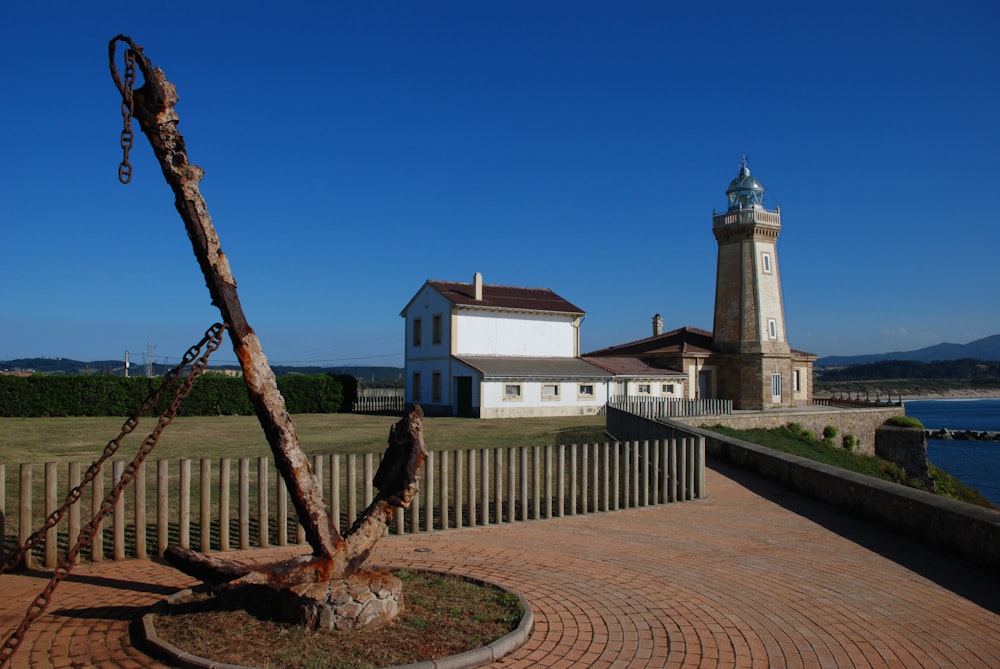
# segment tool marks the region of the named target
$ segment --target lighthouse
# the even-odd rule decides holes
[[[782,228],[780,207],[768,211],[763,202],[765,188],[751,172],[744,156],[738,174],[726,191],[728,205],[725,212],[712,214],[712,229],[718,245],[712,350],[727,360],[717,368],[718,396],[732,398],[737,409],[761,409],[794,405],[793,394],[799,384],[792,363],[792,352],[787,340],[777,248],[777,240]]]

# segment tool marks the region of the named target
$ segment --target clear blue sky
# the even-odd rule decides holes
[[[469,281],[480,270],[488,283],[550,288],[588,312],[580,337],[585,351],[649,336],[651,315],[662,313],[667,329],[687,325],[711,329],[716,248],[710,221],[744,155],[766,188],[765,206],[782,208],[779,255],[790,344],[822,356],[908,350],[945,341],[961,343],[1000,332],[999,217],[1000,111],[1000,3],[988,1],[787,3],[553,2],[61,2],[12,0],[0,12],[3,95],[2,231],[0,359],[43,356],[92,360],[140,357],[150,343],[158,360],[176,361],[217,317],[164,178],[137,126],[131,185],[118,184],[120,99],[108,73],[107,42],[117,33],[129,34],[178,89],[181,126],[192,162],[206,170],[202,190],[237,279],[245,311],[273,364],[402,365],[403,323],[398,314],[426,279]],[[212,362],[235,359],[228,344]]]

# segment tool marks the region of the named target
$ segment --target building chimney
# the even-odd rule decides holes
[[[482,301],[483,297],[483,278],[481,272],[476,272],[474,275],[473,285],[474,283],[474,299],[477,301]]]
[[[663,320],[659,314],[655,314],[652,319],[653,331],[653,336],[658,336],[662,334],[663,326]]]

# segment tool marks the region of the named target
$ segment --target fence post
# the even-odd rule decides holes
[[[98,475],[92,480],[91,518],[95,517],[99,514],[104,495],[104,469],[102,468]],[[103,543],[103,528],[105,522],[103,518],[96,526],[96,531],[93,536],[91,542],[91,561],[95,562],[102,561],[104,552]]]
[[[695,496],[696,499],[703,499],[705,496],[705,471],[706,439],[703,437],[698,437],[698,442],[696,454],[696,470],[697,474]]]
[[[435,477],[434,473],[435,455],[434,451],[428,451],[424,467],[424,484],[421,492],[424,496],[424,523],[425,531],[430,532],[434,530],[434,489]]]
[[[517,447],[508,447],[505,449],[507,460],[507,476],[506,476],[508,495],[508,506],[506,515],[508,522],[515,522],[517,519],[517,494],[521,488],[518,484],[517,473],[518,458],[516,457]]]
[[[449,514],[450,508],[450,492],[449,488],[450,470],[449,462],[452,456],[452,451],[440,451],[440,493],[439,497],[440,517],[439,525],[442,530],[449,530],[450,522]]]
[[[241,457],[239,461],[238,490],[239,545],[241,550],[246,550],[250,548],[249,531],[249,520],[250,516],[249,505],[249,473],[250,459],[247,457]]]
[[[521,521],[527,521],[529,517],[528,472],[528,447],[520,446],[518,449],[520,464],[519,480],[520,486],[520,517]]]
[[[69,508],[68,533],[68,545],[73,547],[79,538],[81,527],[81,507],[82,503],[79,499]],[[68,491],[74,489],[80,485],[81,481],[81,463],[72,461],[69,465],[68,486]],[[2,469],[3,465],[0,465],[0,515],[3,515],[3,500],[5,496],[2,489]]]
[[[340,454],[330,454],[330,502],[331,516],[335,526],[342,535],[344,530],[341,520],[341,495],[340,458]]]
[[[569,515],[576,515],[578,511],[578,489],[580,484],[578,479],[579,459],[579,447],[576,443],[570,445],[570,500]]]
[[[640,442],[637,440],[632,442],[632,451],[631,455],[632,461],[632,472],[631,479],[632,501],[631,506],[636,507],[640,506],[641,492],[638,487],[641,485],[640,472]]]
[[[200,541],[200,551],[206,553],[210,551],[211,545],[211,460],[207,458],[201,458],[200,463],[200,498],[199,519]]]
[[[288,542],[288,496],[287,487],[283,485],[283,481],[279,481],[277,485],[277,508],[276,512],[277,516],[277,540],[278,546],[287,546]]]
[[[116,561],[121,561],[125,559],[125,493],[123,489],[114,504],[113,509],[113,559]],[[112,483],[116,487],[122,477],[125,467],[125,463],[121,461],[114,461],[112,464]]]
[[[346,490],[348,506],[348,510],[347,527],[351,526],[357,518],[357,455],[350,452],[347,456],[347,490]]]
[[[157,506],[157,555],[162,557],[169,543],[169,460],[157,460],[156,484]]]
[[[44,506],[46,519],[56,510],[58,471],[56,463],[45,463],[45,497]],[[58,541],[57,527],[53,526],[46,531],[45,540],[44,563],[45,567],[50,569],[55,567],[58,559],[57,555]],[[118,504],[115,508],[116,518],[118,513]]]
[[[485,526],[490,524],[490,479],[489,475],[490,465],[490,460],[492,453],[490,448],[483,448],[481,455],[481,477],[480,484],[482,497],[480,507],[480,524]]]
[[[652,488],[651,499],[652,504],[657,505],[662,503],[659,484],[660,480],[660,440],[653,440],[652,445],[652,459],[650,480]]]
[[[615,511],[619,509],[621,479],[620,464],[622,446],[622,442],[615,442],[611,444],[612,474],[611,479],[612,485],[611,508],[610,510]]]
[[[461,529],[463,525],[463,511],[464,501],[463,497],[464,489],[464,482],[463,477],[465,460],[462,448],[455,451],[455,483],[454,487],[455,503],[455,525],[456,529]]]
[[[544,471],[545,517],[548,519],[552,518],[553,478],[552,445],[547,443],[544,447],[545,452],[544,463]]]
[[[502,524],[504,512],[503,504],[504,484],[504,478],[503,457],[504,449],[501,447],[497,447],[494,452],[495,461],[494,472],[494,493],[493,498],[494,514],[497,526]]]
[[[566,463],[565,444],[560,444],[557,448],[558,457],[557,474],[557,506],[556,515],[560,517],[564,515],[565,509],[565,467]]]
[[[227,458],[220,458],[220,483],[219,506],[219,551],[228,551],[230,547],[230,492],[231,460]]]
[[[541,462],[542,446],[537,445],[532,447],[532,459],[533,467],[532,471],[533,493],[532,499],[533,501],[533,518],[538,521],[541,516],[541,497],[542,493],[541,486]]]
[[[467,519],[469,527],[474,527],[477,522],[477,474],[476,449],[468,449],[468,467],[467,471],[468,485],[468,510]]]
[[[180,459],[179,510],[179,534],[178,545],[182,548],[189,549],[190,541],[190,504],[191,482],[191,460],[187,458]]]
[[[369,452],[363,455],[364,499],[364,505],[366,509],[372,502],[374,498],[373,488],[374,466],[373,454]]]
[[[19,469],[19,507],[18,545],[23,546],[31,535],[32,521],[32,464],[20,464]],[[30,569],[34,564],[29,550],[24,555],[23,561],[24,567]]]
[[[146,473],[145,460],[137,468],[133,481],[134,499],[134,507],[135,557],[144,560],[147,556],[147,526]],[[79,484],[79,463],[70,463],[70,489]],[[73,510],[70,509],[70,539],[68,545],[72,546],[76,542],[72,524]],[[76,464],[76,483],[73,483],[74,475],[74,464]],[[77,524],[76,531],[80,528]],[[78,507],[75,503],[72,507]]]

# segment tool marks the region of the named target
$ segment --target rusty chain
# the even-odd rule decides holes
[[[48,530],[57,525],[69,508],[81,498],[84,489],[98,476],[105,461],[114,455],[119,448],[123,439],[135,430],[141,417],[157,404],[163,391],[173,385],[182,371],[195,360],[203,346],[217,335],[216,330],[225,329],[221,324],[215,324],[206,333],[202,340],[187,351],[179,364],[164,375],[163,380],[145,399],[141,407],[126,420],[117,436],[107,443],[100,458],[91,464],[85,473],[80,483],[69,492],[63,504],[49,515],[42,527],[31,535],[0,567],[0,574],[12,568],[20,562],[24,555],[42,540]]]
[[[181,364],[171,370],[171,384],[187,364],[191,364],[191,370],[177,389],[175,396],[169,407],[162,412],[155,427],[143,441],[136,456],[125,468],[110,492],[105,495],[96,514],[82,530],[76,542],[59,563],[45,588],[29,606],[21,623],[0,648],[0,667],[6,667],[23,640],[25,633],[33,622],[44,613],[58,584],[68,576],[81,552],[90,545],[104,517],[112,511],[125,487],[131,483],[143,462],[156,446],[162,432],[173,420],[181,403],[190,393],[194,380],[206,369],[209,356],[219,347],[226,325],[215,323],[206,333],[201,341],[187,351]],[[139,421],[136,415],[127,420],[120,436],[108,444],[100,460],[88,469],[89,483],[100,470],[100,465],[117,450],[122,438],[133,430]],[[66,503],[58,512],[60,518],[69,505],[80,498],[81,483],[70,494]],[[158,396],[167,383],[166,377],[164,383],[149,397]],[[50,522],[58,514],[54,513],[49,518]],[[43,531],[31,536],[36,539]],[[207,345],[205,351],[201,354],[201,348]],[[23,546],[18,555],[24,555]]]
[[[135,45],[131,39],[123,35],[119,35],[109,43],[109,53],[110,67],[113,79],[122,96],[122,106],[123,128],[120,141],[123,152],[123,160],[119,166],[118,175],[121,183],[126,184],[131,181],[132,173],[132,167],[129,161],[129,154],[133,141],[133,134],[131,124],[132,119],[136,56],[142,51],[142,47]],[[116,44],[120,41],[124,42],[127,46],[124,55],[124,80],[120,78],[115,63]]]
[[[129,153],[132,146],[133,136],[131,125],[131,113],[133,102],[133,96],[135,73],[135,53],[131,48],[126,50],[124,54],[125,60],[124,84],[125,92],[122,103],[123,129],[121,135],[121,146],[123,150],[123,160],[119,166],[118,173],[120,182],[126,184],[130,182],[132,174],[132,169],[129,159]]]

